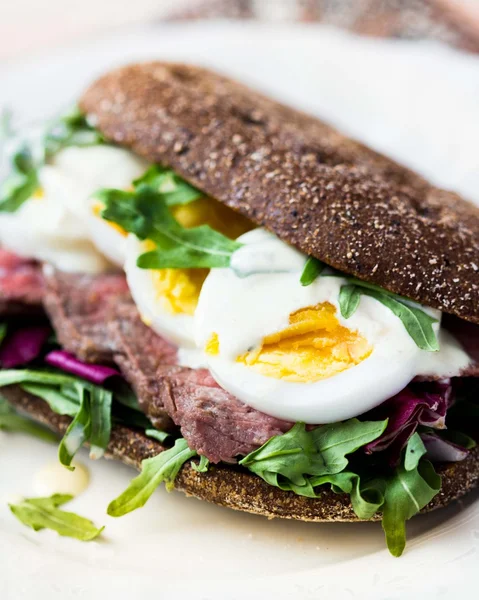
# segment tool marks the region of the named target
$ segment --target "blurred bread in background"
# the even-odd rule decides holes
[[[170,19],[232,18],[292,21],[321,22],[353,31],[360,34],[375,36],[414,39],[436,39],[472,52],[479,52],[479,2],[475,0],[195,0],[191,0],[190,5],[180,10],[173,10]]]

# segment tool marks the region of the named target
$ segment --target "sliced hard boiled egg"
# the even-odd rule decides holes
[[[137,260],[140,255],[155,248],[155,244],[150,241],[139,241],[134,235],[129,235],[126,242],[126,254],[125,269],[129,286],[134,300],[145,323],[157,333],[180,346],[195,348],[194,333],[194,315],[203,283],[208,274],[208,269],[142,269],[137,266]],[[209,198],[201,198],[190,203],[172,207],[172,213],[180,224],[188,228],[206,224],[232,238],[251,228],[251,223],[225,206]]]
[[[241,269],[216,269],[211,271],[203,285],[196,313],[196,338],[198,346],[203,349],[209,369],[218,383],[245,403],[267,414],[287,420],[318,424],[338,421],[362,414],[400,391],[420,372],[425,358],[431,368],[431,354],[435,354],[435,369],[441,368],[441,355],[451,358],[446,351],[431,353],[419,349],[406,330],[401,320],[374,298],[362,295],[357,311],[348,319],[342,318],[339,308],[339,290],[348,280],[331,273],[320,276],[310,286],[302,286],[299,281],[302,268],[297,269],[298,252],[263,230],[256,230],[239,238],[245,245],[236,252],[244,254],[240,260],[233,255],[232,264],[241,264]],[[461,348],[454,355],[455,367],[467,365],[468,359]],[[440,312],[423,308],[436,319],[435,332],[439,331]],[[266,244],[271,258],[269,269],[264,251]],[[285,267],[282,273],[276,256],[281,256]],[[302,267],[307,259],[302,256]]]

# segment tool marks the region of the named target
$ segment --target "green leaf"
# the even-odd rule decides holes
[[[70,470],[74,470],[71,463],[76,453],[90,437],[91,431],[90,397],[87,388],[80,386],[77,388],[81,398],[80,405],[80,409],[68,427],[63,438],[60,443],[58,454],[60,463]]]
[[[0,347],[3,342],[7,334],[8,328],[8,327],[7,323],[0,323]]]
[[[97,386],[93,386],[89,392],[90,396],[90,415],[91,425],[90,434],[88,438],[91,446],[90,451],[90,458],[97,459],[103,456],[105,450],[109,443],[111,432],[111,420],[112,392],[103,388]]]
[[[392,555],[397,557],[401,555],[405,547],[406,537],[405,522],[426,506],[439,491],[441,486],[441,479],[436,473],[432,465],[429,461],[423,459],[413,468],[407,471],[404,465],[398,466],[392,476],[386,480],[386,488],[384,504],[382,508],[383,516],[382,526],[385,532],[388,548]],[[411,438],[405,452],[405,457],[410,453],[410,447],[414,447],[418,443]],[[411,458],[408,465],[412,464]]]
[[[145,505],[145,504],[161,482],[165,482],[168,490],[173,486],[174,479],[185,462],[196,455],[196,451],[189,449],[186,440],[179,438],[171,449],[165,451],[154,457],[142,461],[142,470],[140,474],[131,481],[127,489],[117,498],[109,504],[107,511],[110,516],[118,517],[124,515]]]
[[[210,462],[205,456],[201,455],[199,463],[192,462],[192,469],[200,473],[204,473],[208,471],[209,466]]]
[[[17,414],[4,398],[0,397],[0,429],[9,432],[17,432],[29,434],[42,440],[50,442],[58,442],[58,437],[56,434],[45,427],[21,415]]]
[[[358,518],[367,520],[372,518],[380,509],[384,501],[384,497],[385,483],[380,481],[363,483],[358,474],[348,471],[342,471],[340,473],[318,477],[311,480],[312,487],[315,487],[327,484],[331,484],[332,490],[337,493],[344,493],[349,494],[353,509]]]
[[[64,148],[74,146],[83,147],[102,144],[105,141],[103,135],[89,124],[85,115],[80,111],[78,107],[75,107],[63,115],[56,121],[50,124],[44,137],[44,145],[46,158],[50,158]]]
[[[173,171],[169,168],[158,165],[153,165],[139,178],[132,183],[136,187],[146,185],[163,196],[167,205],[171,206],[189,203],[203,196],[201,192],[189,184]]]
[[[423,350],[432,351],[439,351],[439,342],[432,326],[432,324],[438,321],[422,310],[402,302],[388,294],[380,293],[369,289],[364,291],[365,294],[376,299],[392,311],[402,322],[407,331],[418,347]]]
[[[409,441],[405,450],[404,467],[406,471],[411,471],[417,468],[420,460],[426,453],[426,449],[418,432],[415,432]]]
[[[0,141],[2,141],[11,138],[14,134],[14,130],[12,124],[13,118],[13,114],[11,109],[4,107],[0,112]]]
[[[165,442],[167,438],[171,436],[171,434],[167,432],[155,429],[145,429],[145,434],[149,437],[156,440],[161,443]]]
[[[338,473],[346,467],[348,461],[345,456],[354,452],[363,446],[380,437],[387,427],[387,420],[379,421],[360,421],[354,418],[344,422],[328,424],[314,429],[310,432],[315,440],[316,447],[321,454],[326,469],[326,473]]]
[[[140,256],[137,263],[140,268],[152,269],[173,268],[212,268],[229,266],[231,254],[242,245],[215,231],[206,224],[188,229],[181,226],[173,217],[163,196],[143,183],[133,192],[121,192],[117,190],[102,190],[96,196],[106,205],[102,215],[106,220],[116,223],[130,233],[135,234],[140,240],[149,239],[156,243],[157,248]]]
[[[37,167],[34,162],[31,152],[27,147],[23,147],[13,155],[11,173],[4,182],[0,190],[0,212],[15,212],[24,202],[30,198],[39,187],[39,180],[37,174]]]
[[[47,126],[46,132],[41,141],[41,147],[39,152],[25,144],[14,153],[11,159],[11,173],[4,182],[0,191],[0,212],[16,212],[25,201],[31,198],[35,191],[41,187],[38,174],[39,169],[61,149],[71,146],[87,146],[99,144],[104,142],[103,136],[90,125],[85,116],[76,108]]]
[[[64,384],[73,384],[77,382],[78,378],[58,372],[43,370],[19,369],[9,369],[5,370],[0,370],[0,387],[14,384],[33,383],[50,384],[60,386]]]
[[[55,531],[62,536],[74,538],[83,541],[89,541],[99,536],[104,528],[96,528],[94,524],[89,520],[74,513],[64,511],[58,508],[71,500],[74,496],[68,495],[54,494],[53,496],[42,498],[27,498],[16,504],[9,504],[11,512],[25,525],[37,531],[47,528]]]
[[[71,416],[73,420],[67,430],[59,448],[59,458],[61,463],[69,468],[73,457],[78,450],[85,442],[89,442],[91,447],[90,454],[91,458],[98,458],[102,456],[109,442],[111,431],[111,419],[113,392],[77,377],[51,371],[33,370],[28,369],[18,370],[12,370],[0,371],[0,386],[9,385],[15,383],[20,384],[25,391],[43,399],[56,414]],[[126,393],[126,388],[119,386],[119,395],[125,404],[138,407]],[[149,421],[141,414],[134,421],[141,421],[141,426],[149,425]],[[125,408],[124,413],[129,409],[131,413],[136,414],[134,410]],[[132,420],[130,413],[128,421]]]
[[[326,265],[322,262],[315,258],[310,256],[307,260],[300,278],[300,282],[302,286],[308,286],[313,283],[315,279],[319,276],[324,269]]]
[[[355,312],[359,305],[361,294],[358,288],[354,285],[342,285],[340,289],[339,299],[339,303],[341,315],[346,319],[350,318]]]
[[[25,383],[21,385],[22,389],[29,393],[42,399],[47,403],[53,412],[60,415],[66,415],[72,417],[76,415],[80,406],[77,398],[73,400],[58,390],[57,388],[47,384]]]
[[[310,478],[339,473],[348,465],[347,455],[377,438],[383,433],[387,425],[387,421],[360,422],[356,418],[345,422],[325,425],[306,432],[305,423],[296,423],[286,434],[275,436],[267,441],[263,446],[244,457],[239,463],[280,489],[293,489],[299,494],[315,497]]]

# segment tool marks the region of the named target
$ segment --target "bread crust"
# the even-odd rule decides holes
[[[318,522],[343,521],[359,521],[352,508],[347,495],[334,493],[326,488],[318,499],[308,498],[270,486],[260,478],[238,467],[223,464],[211,466],[206,474],[196,472],[189,461],[183,466],[174,483],[174,488],[190,496],[232,509],[265,516]],[[421,512],[426,512],[449,505],[453,501],[461,497],[479,484],[479,449],[478,445],[465,460],[457,463],[439,465],[436,470],[442,477],[442,490]],[[122,425],[114,425],[105,457],[117,459],[139,470],[142,460],[156,455],[165,450],[164,446],[140,432]],[[2,393],[13,406],[59,433],[64,433],[70,421],[68,417],[58,415],[52,411],[44,401],[25,392],[18,386],[2,387]],[[372,520],[380,520],[380,515],[376,515]]]
[[[179,64],[152,62],[125,67],[111,72],[94,83],[81,98],[80,105],[109,140],[129,148],[150,160],[167,165],[206,194],[226,204],[298,248],[340,270],[422,303],[479,324],[479,209],[452,193],[431,186],[420,176],[343,135],[317,119],[273,101],[242,85],[205,69]]]

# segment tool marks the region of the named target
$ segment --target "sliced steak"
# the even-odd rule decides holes
[[[118,307],[124,303],[133,304],[125,278],[122,274],[108,274],[97,276],[64,273],[45,267],[45,287],[44,304],[61,345],[80,359],[89,362],[112,362],[117,343],[109,330],[109,324],[116,319]]]
[[[131,297],[123,274],[105,274],[94,276],[63,273],[48,269],[44,302],[60,344],[79,358],[88,362],[99,362],[116,363],[121,369],[124,376],[132,386],[141,403],[147,405],[153,404],[158,396],[158,385],[156,372],[160,365],[175,365],[177,351],[175,347],[157,335],[143,323]],[[167,428],[171,426],[171,422],[165,411],[158,411],[158,427]]]
[[[175,369],[169,368],[158,371],[160,395],[155,404],[145,407],[148,416],[155,423],[157,409],[165,408],[175,423],[181,428],[181,432],[190,447],[195,449],[214,463],[222,462],[233,463],[238,455],[245,455],[257,448],[273,436],[283,433],[291,428],[292,424],[267,415],[248,406],[217,385],[208,371],[204,369],[190,369],[182,366]]]
[[[34,261],[22,258],[3,249],[0,249],[0,315],[4,315],[8,316],[12,315],[25,314],[29,315],[42,313],[43,279],[40,265]]]

